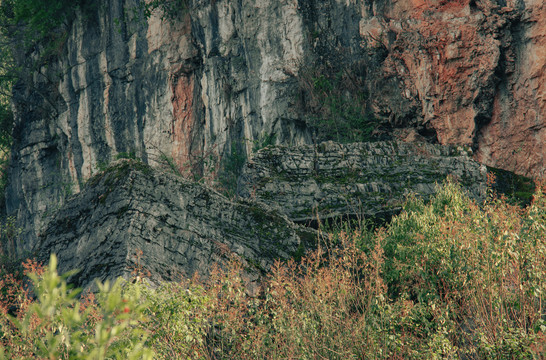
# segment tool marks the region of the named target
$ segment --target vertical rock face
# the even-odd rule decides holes
[[[544,178],[546,169],[546,120],[546,71],[545,67],[546,51],[546,5],[543,1],[527,0],[519,3],[519,17],[513,22],[511,34],[511,48],[504,53],[504,63],[493,99],[490,122],[484,125],[477,137],[478,149],[476,156],[477,160],[500,168]]]
[[[326,1],[302,0],[192,0],[189,12],[171,22],[156,14],[147,20],[130,19],[140,0],[104,0],[84,13],[80,13],[66,29],[66,41],[44,67],[28,73],[15,88],[14,103],[16,117],[15,140],[7,199],[7,212],[17,216],[24,232],[19,251],[31,250],[47,218],[97,170],[116,158],[117,153],[131,153],[153,166],[168,157],[178,167],[198,173],[206,171],[200,159],[213,157],[217,161],[234,149],[247,157],[252,151],[253,143],[263,134],[275,134],[277,143],[296,145],[313,142],[305,124],[309,117],[301,108],[303,70],[319,66],[337,69],[356,81],[367,95],[362,104],[391,135],[408,138],[416,132],[442,144],[472,145],[477,160],[526,175],[544,176],[545,105],[543,100],[546,11],[542,1],[524,0],[389,0],[330,0]]]
[[[545,151],[544,145],[545,114],[541,87],[544,81],[544,55],[546,44],[542,36],[546,30],[545,7],[541,1],[473,1],[469,0],[449,1],[411,1],[375,2],[364,11],[360,31],[367,48],[381,50],[387,55],[380,68],[399,85],[398,92],[405,96],[415,116],[416,123],[434,131],[440,144],[471,144],[476,152],[476,159],[491,166],[500,167],[528,175],[544,177]],[[384,100],[378,100],[376,106],[396,121],[396,117],[404,114]],[[376,82],[380,87],[385,85],[385,78],[378,78]]]
[[[544,177],[546,151],[544,147],[545,125],[541,86],[544,82],[543,57],[546,47],[544,40],[546,6],[540,1],[472,1],[468,0],[450,1],[377,1],[361,5],[359,31],[363,48],[362,57],[368,60],[366,84],[372,97],[371,106],[375,114],[395,127],[403,128],[412,125],[424,132],[434,132],[439,143],[473,145],[478,161],[527,175]]]
[[[226,1],[196,1],[190,14],[181,15],[179,21],[163,21],[159,13],[146,21],[135,19],[123,22],[138,6],[138,1],[104,1],[84,14],[80,13],[67,30],[67,40],[55,59],[49,60],[48,66],[26,76],[15,90],[16,128],[7,205],[8,213],[16,214],[23,229],[21,251],[32,249],[47,217],[57,210],[68,194],[79,192],[82,185],[94,173],[121,153],[133,154],[147,163],[156,164],[163,158],[172,159],[177,167],[200,171],[198,159],[211,155],[218,159],[233,145],[242,153],[249,152],[253,140],[263,133],[276,133],[278,141],[285,143],[305,143],[307,136],[289,109],[295,98],[295,90],[297,65],[303,61],[303,36],[302,21],[295,1],[262,1],[239,4]]]

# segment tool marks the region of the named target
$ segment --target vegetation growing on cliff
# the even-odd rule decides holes
[[[35,275],[37,299],[33,300],[21,282],[8,276],[2,278],[1,309],[17,317],[0,319],[0,357],[88,358],[98,350],[103,357],[134,354],[141,359],[154,353],[157,358],[271,359],[286,358],[371,359],[432,359],[457,358],[480,359],[537,359],[546,357],[546,200],[539,188],[532,204],[524,209],[509,204],[503,199],[492,197],[481,207],[468,199],[457,185],[447,183],[428,205],[411,198],[403,212],[384,228],[372,232],[362,228],[338,230],[330,234],[328,244],[321,243],[317,250],[304,256],[300,262],[278,263],[272,270],[259,296],[249,296],[245,290],[241,267],[235,260],[228,269],[214,271],[206,285],[194,279],[165,285],[153,290],[143,286],[144,272],[139,268],[137,281],[124,287],[105,288],[97,298],[89,295],[78,302],[55,272],[54,262],[42,276]],[[38,268],[30,262],[27,267]]]
[[[307,119],[307,124],[312,129],[316,143],[331,140],[342,143],[368,141],[374,138],[374,131],[380,127],[366,104],[368,97],[354,69],[337,70],[333,67],[321,66],[314,69],[305,69],[299,77],[299,82],[301,93],[301,104]]]
[[[0,204],[4,204],[4,195],[7,182],[7,167],[9,159],[12,140],[13,116],[10,103],[12,86],[15,80],[15,75],[16,71],[6,28],[1,25],[6,20],[3,11],[0,11]],[[0,9],[4,8],[4,3],[0,0]]]
[[[63,25],[67,25],[73,20],[75,13],[78,9],[83,9],[87,11],[91,9],[95,9],[102,4],[97,1],[83,0],[2,0],[0,3],[0,26],[10,31],[13,36],[16,31],[25,32],[26,40],[42,41],[51,36],[53,31]],[[146,19],[153,15],[157,11],[161,11],[160,15],[165,19],[174,20],[187,12],[189,0],[152,0],[150,1],[138,1],[134,7],[132,13],[128,15],[130,20],[135,16],[142,17]],[[106,2],[101,5],[106,6]]]

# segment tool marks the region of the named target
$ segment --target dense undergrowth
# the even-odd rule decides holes
[[[546,357],[546,199],[539,189],[530,205],[524,210],[492,196],[480,207],[467,198],[457,184],[445,183],[428,205],[415,198],[409,199],[402,213],[384,228],[369,232],[364,226],[339,228],[300,262],[278,263],[272,270],[259,296],[251,296],[246,292],[241,268],[235,259],[227,269],[217,269],[205,284],[194,279],[150,289],[140,280],[125,284],[103,285],[100,294],[77,297],[55,270],[55,258],[46,269],[26,261],[25,268],[34,283],[34,299],[21,277],[4,274],[1,280],[0,358],[80,359],[132,358],[265,359],[541,359]]]

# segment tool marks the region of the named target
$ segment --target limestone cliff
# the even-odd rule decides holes
[[[471,146],[479,162],[529,175],[543,176],[546,138],[543,97],[546,8],[541,1],[529,0],[342,0],[242,0],[191,0],[190,11],[174,21],[162,20],[159,13],[146,20],[130,18],[140,0],[101,0],[99,5],[79,14],[64,28],[66,40],[42,67],[27,73],[14,89],[15,137],[7,198],[7,212],[16,215],[23,230],[19,251],[33,248],[46,221],[72,193],[78,193],[91,175],[122,153],[130,153],[153,167],[170,158],[179,169],[199,175],[214,173],[217,165],[235,151],[242,158],[249,156],[261,135],[275,134],[276,143],[293,145],[312,144],[314,135],[307,125],[315,116],[311,92],[317,88],[320,72],[360,90],[356,106],[375,120],[373,135]],[[19,60],[36,57],[36,53],[19,54]]]

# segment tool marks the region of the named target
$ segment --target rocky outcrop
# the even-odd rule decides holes
[[[511,23],[511,47],[501,53],[501,66],[498,72],[499,81],[492,97],[492,105],[489,122],[485,123],[476,136],[477,149],[476,160],[500,168],[542,179],[546,178],[546,100],[546,74],[544,57],[546,53],[546,4],[542,1],[527,0],[522,2],[507,1],[511,10],[517,14],[517,20]]]
[[[140,266],[151,273],[150,280],[176,280],[181,276],[191,276],[195,273],[205,278],[215,263],[221,265],[233,257],[241,261],[246,269],[247,281],[253,281],[277,259],[287,259],[295,255],[302,255],[306,246],[312,246],[316,238],[312,231],[294,224],[283,215],[265,206],[253,203],[234,203],[213,190],[171,174],[155,170],[139,161],[129,160],[120,160],[104,171],[92,177],[80,193],[72,197],[59,211],[42,234],[35,250],[41,260],[48,261],[50,252],[58,255],[60,273],[77,268],[81,271],[68,280],[78,286],[91,287],[93,279],[114,279],[119,276],[129,277],[132,270]],[[142,257],[136,256],[141,251]]]
[[[33,248],[48,218],[100,168],[121,153],[129,153],[154,167],[166,159],[187,174],[214,174],[234,150],[243,158],[250,156],[255,142],[263,135],[274,134],[277,144],[298,145],[314,143],[307,124],[314,117],[301,102],[313,95],[321,71],[358,89],[356,108],[373,118],[382,137],[398,137],[408,140],[424,138],[434,142],[472,146],[477,161],[532,176],[544,176],[546,144],[543,59],[546,10],[542,0],[459,0],[367,1],[263,0],[257,1],[191,0],[190,10],[171,22],[156,14],[147,20],[130,19],[141,0],[104,0],[78,14],[66,28],[66,40],[34,70],[26,72],[14,90],[15,132],[6,205],[8,214],[17,216],[22,232],[19,253]],[[35,53],[19,53],[19,62],[40,57]]]
[[[281,147],[268,147],[258,151],[245,167],[239,185],[239,195],[244,198],[251,198],[273,205],[294,221],[306,223],[343,216],[382,218],[390,216],[399,211],[407,196],[411,193],[426,200],[436,192],[436,185],[442,183],[449,175],[462,184],[472,198],[485,200],[487,171],[486,167],[472,160],[466,149],[427,144],[412,144],[396,142],[359,143],[342,145],[331,142],[322,143],[317,146]]]

